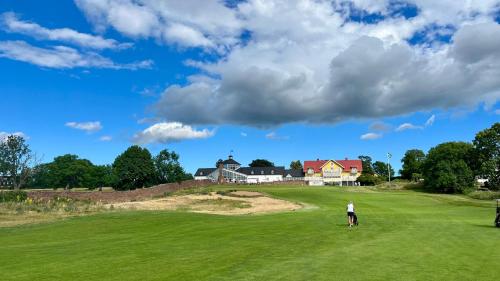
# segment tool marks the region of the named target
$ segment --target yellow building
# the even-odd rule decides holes
[[[356,185],[357,178],[361,175],[362,169],[362,164],[361,160],[318,160],[314,161],[304,161],[304,166],[305,180],[307,180],[314,185],[332,184],[339,185]]]

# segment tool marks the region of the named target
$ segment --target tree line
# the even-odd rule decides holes
[[[456,193],[465,193],[475,188],[477,178],[486,179],[485,187],[492,190],[500,190],[500,123],[495,123],[491,127],[477,133],[473,142],[446,142],[431,148],[427,154],[418,149],[411,149],[407,151],[402,159],[402,168],[400,172],[400,178],[417,182],[422,182],[427,189],[435,192]],[[363,163],[363,173],[358,180],[364,185],[374,185],[387,179],[388,175],[387,164],[379,161],[372,163],[370,156],[359,156]]]
[[[9,178],[9,185],[15,189],[23,187],[48,188],[64,188],[68,189],[77,187],[96,188],[110,186],[118,190],[127,190],[151,186],[157,184],[177,182],[193,178],[191,174],[185,172],[179,162],[179,155],[173,151],[163,150],[153,157],[147,149],[135,145],[130,147],[116,158],[112,165],[95,165],[89,160],[80,158],[76,155],[68,154],[56,157],[51,163],[38,164],[38,159],[22,136],[11,135],[0,141],[0,176]],[[400,177],[407,180],[423,183],[431,191],[453,193],[465,193],[475,187],[477,177],[487,180],[485,186],[492,190],[500,190],[500,123],[495,123],[491,127],[477,133],[473,142],[446,142],[431,148],[427,154],[418,149],[407,150],[401,161]],[[394,177],[395,171],[383,161],[373,161],[371,157],[363,155],[358,157],[362,162],[363,173],[357,180],[363,185],[374,185]],[[265,159],[256,159],[249,166],[254,167],[271,167],[275,164]],[[301,161],[290,162],[290,168],[302,169]]]
[[[180,156],[175,151],[161,150],[154,158],[148,150],[135,145],[130,147],[117,157],[111,165],[95,165],[89,160],[80,158],[76,155],[68,154],[56,157],[52,162],[41,164],[34,163],[35,156],[26,143],[24,137],[12,135],[6,138],[0,145],[0,176],[7,176],[12,188],[17,189],[22,187],[35,188],[63,188],[68,189],[80,187],[92,189],[107,187],[112,187],[118,190],[128,190],[166,183],[179,182],[184,180],[193,179],[192,175],[185,172],[179,161]]]

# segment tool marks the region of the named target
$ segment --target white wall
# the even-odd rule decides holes
[[[282,181],[283,179],[282,175],[248,175],[247,180],[247,182],[252,183],[260,183],[271,182]]]

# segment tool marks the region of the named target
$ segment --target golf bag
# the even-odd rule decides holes
[[[353,218],[353,224],[357,226],[358,224],[358,219],[356,213],[354,213]],[[497,218],[498,220],[498,217]]]
[[[500,227],[500,207],[497,207],[496,214],[495,225],[496,227]]]

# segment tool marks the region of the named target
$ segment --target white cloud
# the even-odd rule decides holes
[[[415,18],[390,17],[373,24],[350,21],[328,1],[266,1],[248,0],[240,3],[232,12],[237,15],[241,26],[251,34],[248,41],[235,45],[218,62],[190,61],[191,66],[199,69],[202,74],[185,85],[174,85],[167,88],[155,106],[159,117],[189,124],[238,124],[262,127],[291,123],[334,123],[352,119],[379,118],[435,109],[449,109],[462,106],[470,106],[486,101],[495,102],[500,96],[500,51],[500,25],[492,21],[493,1],[475,1],[464,5],[449,1],[444,4],[431,4],[427,1],[414,1],[420,11]],[[432,42],[428,44],[411,45],[407,42],[415,33],[430,27],[431,32],[449,24],[448,32],[453,32],[450,42]],[[390,1],[356,1],[361,7],[388,15]],[[205,74],[206,79],[199,79]]]
[[[247,133],[243,132],[242,132],[239,134],[243,137],[247,137],[249,135]]]
[[[8,12],[0,15],[0,21],[8,32],[19,33],[23,34],[42,40],[48,40],[57,41],[79,45],[79,46],[97,49],[119,49],[128,48],[133,45],[129,43],[120,43],[113,39],[106,39],[102,37],[79,32],[72,29],[66,28],[50,29],[43,27],[36,23],[24,21],[20,20],[13,12]]]
[[[435,120],[435,115],[433,115],[426,121],[424,126],[426,127],[431,126],[434,124]]]
[[[383,136],[382,134],[374,133],[367,133],[360,136],[361,141],[362,140],[373,140],[381,138]]]
[[[277,134],[277,133],[273,131],[274,132],[271,132],[265,135],[266,138],[272,140],[288,140],[289,138],[289,136],[281,136]]]
[[[423,127],[421,126],[414,125],[410,123],[404,123],[397,127],[396,129],[397,133],[398,132],[406,130],[421,129],[423,129]]]
[[[370,125],[370,130],[377,131],[387,131],[391,129],[391,125],[387,124],[383,122],[376,122]]]
[[[148,60],[126,64],[118,64],[94,52],[81,52],[73,48],[62,46],[56,46],[49,49],[33,46],[23,41],[0,41],[0,57],[2,57],[25,62],[43,67],[63,69],[70,68],[88,68],[93,67],[97,68],[120,69],[125,69],[134,70],[142,68],[150,68],[154,62]]]
[[[0,131],[0,142],[2,142],[6,140],[8,136],[19,136],[25,138],[23,139],[28,139],[28,137],[22,132],[15,132],[11,133]]]
[[[101,141],[107,142],[112,140],[112,136],[104,135],[106,136],[102,136],[98,139]]]
[[[75,0],[77,5],[99,31],[111,27],[125,35],[131,37],[155,38],[161,41],[188,47],[198,47],[222,50],[236,43],[241,29],[241,21],[237,17],[235,10],[226,7],[222,1],[214,0],[206,0],[202,1],[194,0],[175,1],[141,0],[136,1],[130,0]]]
[[[133,140],[137,143],[141,144],[156,143],[165,143],[176,142],[188,139],[203,139],[211,137],[215,134],[215,132],[207,129],[197,130],[188,125],[176,122],[164,122],[160,123],[157,123],[134,135]]]
[[[98,121],[95,121],[91,122],[80,122],[82,123],[74,122],[68,122],[64,125],[71,128],[85,131],[89,133],[96,132],[102,129],[103,128],[100,122]]]

